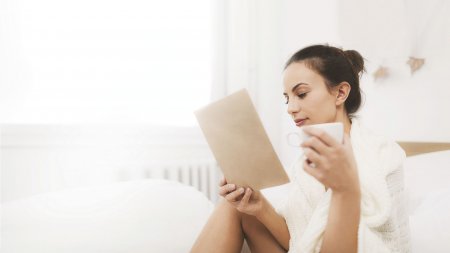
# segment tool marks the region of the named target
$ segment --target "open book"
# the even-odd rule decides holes
[[[227,181],[236,185],[246,187],[250,187],[255,190],[259,190],[270,187],[288,183],[289,179],[270,141],[248,93],[246,89],[242,89],[224,98],[210,104],[205,107],[195,111],[195,115],[210,147]]]

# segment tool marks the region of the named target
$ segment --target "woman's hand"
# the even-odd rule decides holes
[[[303,169],[309,174],[314,177],[326,187],[332,189],[334,193],[345,193],[343,192],[360,193],[360,188],[357,167],[352,148],[349,135],[345,133],[343,145],[338,142],[323,130],[305,127],[303,130],[312,137],[304,142],[300,145],[305,148],[304,153],[306,158],[303,164]],[[315,167],[311,167],[311,163],[314,163]]]
[[[267,201],[261,193],[260,191],[255,191],[250,188],[239,187],[233,184],[228,184],[224,177],[219,184],[219,194],[223,197],[233,206],[239,211],[243,213],[251,215],[256,216],[260,215],[266,207]]]

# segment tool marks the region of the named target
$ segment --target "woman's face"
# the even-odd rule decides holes
[[[294,62],[285,69],[283,78],[284,92],[287,103],[287,111],[299,127],[305,125],[334,122],[337,120],[337,113],[336,96],[333,90],[331,95],[327,89],[324,79],[320,75],[309,68],[303,62]],[[304,121],[297,122],[302,119]]]

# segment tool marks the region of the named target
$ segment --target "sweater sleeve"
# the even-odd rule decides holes
[[[289,178],[290,182],[283,188],[287,189],[284,191],[284,195],[280,196],[279,200],[275,206],[274,204],[274,208],[277,213],[284,217],[286,217],[286,213],[287,203],[289,200],[289,194],[293,192],[292,191],[293,182],[296,181],[297,173],[301,165],[303,154],[301,151],[300,153],[296,158],[292,164],[286,170],[286,172]]]

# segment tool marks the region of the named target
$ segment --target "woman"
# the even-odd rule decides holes
[[[288,172],[291,180],[289,193],[280,206],[273,207],[260,192],[227,183],[225,179],[221,180],[219,193],[224,199],[218,205],[206,224],[190,252],[240,252],[245,238],[252,252],[346,252],[410,252],[408,217],[404,210],[402,163],[405,157],[404,151],[394,142],[374,134],[360,125],[354,114],[359,109],[361,102],[361,92],[359,86],[360,75],[364,70],[364,61],[360,54],[354,50],[344,51],[338,48],[326,45],[315,45],[304,48],[293,55],[286,64],[283,83],[288,112],[298,127],[331,122],[342,122],[344,126],[344,141],[340,144],[322,130],[305,127],[303,130],[314,137],[302,143],[301,153],[298,160]],[[315,163],[314,168],[309,165]]]

